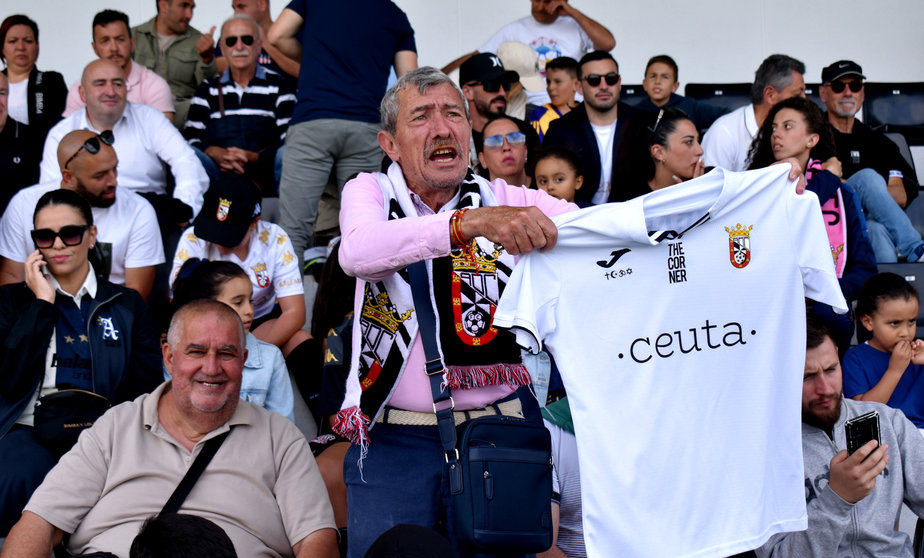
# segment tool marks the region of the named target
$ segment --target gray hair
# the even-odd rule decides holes
[[[451,85],[458,95],[468,121],[470,119],[469,106],[461,89],[452,79],[435,67],[425,66],[413,70],[401,77],[385,94],[380,105],[381,123],[382,129],[393,135],[396,133],[397,119],[400,106],[398,94],[403,88],[416,86],[420,94],[424,94],[430,87],[446,84]]]
[[[190,318],[211,314],[222,319],[235,322],[239,333],[239,343],[242,359],[244,349],[246,349],[246,335],[240,317],[232,307],[224,303],[211,299],[198,299],[185,304],[176,311],[170,322],[167,334],[167,342],[173,349],[177,351],[186,320]]]
[[[259,24],[251,17],[245,14],[241,13],[242,14],[235,14],[223,22],[220,28],[221,32],[223,33],[225,26],[229,23],[236,20],[242,20],[246,21],[251,24],[255,31],[255,36],[256,40],[262,40],[261,31]],[[220,36],[219,41],[222,40]]]
[[[763,61],[755,73],[755,78],[751,90],[751,101],[755,106],[763,103],[763,91],[769,85],[778,91],[782,91],[792,83],[792,71],[805,75],[805,64],[789,56],[781,54],[773,54]]]

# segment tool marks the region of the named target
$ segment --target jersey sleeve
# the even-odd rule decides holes
[[[291,241],[286,233],[280,228],[276,226],[274,240],[275,244],[274,257],[276,270],[272,275],[274,283],[275,294],[277,298],[296,295],[302,295],[304,291],[301,274]]]
[[[516,335],[518,344],[535,354],[540,351],[545,337],[556,330],[555,310],[560,288],[558,275],[554,271],[554,266],[546,254],[535,252],[520,258],[498,304],[493,323],[496,326],[513,329]]]

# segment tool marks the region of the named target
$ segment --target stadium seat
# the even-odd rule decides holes
[[[813,101],[823,111],[825,111],[825,104],[821,101],[819,92],[820,88],[820,84],[806,84],[805,89],[805,94],[807,98]]]
[[[891,132],[901,132],[905,137],[910,145],[924,145],[924,82],[904,83],[864,82],[865,99],[863,108],[864,122],[871,127]]]
[[[751,83],[716,84],[688,83],[684,89],[684,95],[694,99],[699,102],[732,110],[750,103],[750,98]]]
[[[622,85],[620,96],[620,100],[630,105],[635,106],[648,97],[641,84],[639,85]]]

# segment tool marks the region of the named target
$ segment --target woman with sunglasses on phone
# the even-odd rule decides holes
[[[90,206],[79,194],[61,188],[44,194],[37,202],[31,235],[37,248],[25,262],[25,282],[0,287],[0,479],[0,537],[5,537],[36,487],[59,458],[75,441],[81,429],[72,425],[89,426],[108,406],[128,401],[155,388],[162,381],[160,349],[149,310],[136,291],[98,279],[87,257],[97,238]]]
[[[516,122],[507,116],[498,116],[487,123],[483,130],[484,136],[478,151],[478,159],[483,169],[487,170],[490,180],[503,179],[507,184],[519,186],[530,186],[532,181],[526,169],[528,158],[528,151],[526,143],[526,136],[520,129]]]

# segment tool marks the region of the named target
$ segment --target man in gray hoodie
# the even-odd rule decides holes
[[[824,327],[810,319],[807,334],[807,347],[802,396],[803,446],[808,527],[805,531],[776,534],[757,552],[758,556],[788,557],[847,556],[913,556],[912,544],[908,534],[895,530],[903,501],[919,516],[924,516],[924,439],[915,426],[899,411],[878,403],[842,399],[842,374],[836,346]],[[849,457],[846,448],[844,421],[874,410],[879,412],[881,447],[874,441],[867,442]]]

